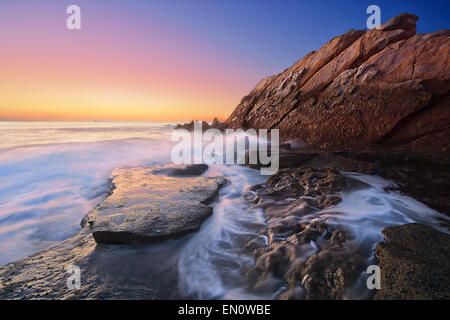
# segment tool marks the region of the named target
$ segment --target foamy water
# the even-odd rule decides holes
[[[248,240],[260,237],[257,225],[264,225],[264,218],[260,209],[249,209],[248,204],[243,198],[246,189],[251,185],[265,181],[254,170],[238,167],[224,168],[221,165],[208,174],[225,174],[233,183],[222,191],[215,207],[214,214],[190,240],[180,255],[178,266],[180,280],[179,287],[182,293],[200,299],[272,299],[287,288],[282,281],[272,280],[273,291],[262,295],[247,290],[243,274],[255,263],[252,258],[242,254],[241,248]],[[444,232],[449,231],[440,225],[439,219],[449,220],[446,216],[409,197],[396,192],[388,192],[384,189],[395,184],[380,177],[354,173],[343,173],[347,179],[348,189],[338,194],[343,198],[338,205],[327,209],[315,211],[302,216],[292,216],[299,224],[319,218],[328,224],[341,227],[351,234],[354,242],[365,254],[367,266],[374,263],[374,250],[377,243],[384,240],[381,232],[385,227],[415,222],[425,224]],[[371,296],[365,282],[367,274],[363,272],[360,279],[346,294],[346,298],[361,299]],[[320,245],[313,242],[305,245],[298,259],[304,261],[317,252]],[[295,212],[297,208],[290,209]]]
[[[427,225],[443,232],[448,232],[447,229],[441,226],[439,219],[449,220],[447,216],[436,211],[428,207],[422,203],[408,196],[392,191],[387,192],[385,188],[395,186],[395,182],[384,179],[378,176],[374,176],[355,173],[344,173],[347,178],[348,190],[341,193],[342,200],[337,206],[320,211],[316,215],[326,220],[330,224],[341,225],[345,225],[347,230],[355,237],[355,241],[360,245],[368,249],[373,247],[377,243],[383,239],[381,232],[385,227],[416,222]]]
[[[1,147],[0,152],[0,265],[18,259],[75,235],[80,231],[80,221],[85,214],[105,197],[109,175],[114,168],[119,167],[146,165],[161,163],[170,159],[171,143],[169,139],[172,128],[162,124],[140,123],[20,123],[0,122]]]
[[[255,237],[261,237],[258,233],[259,227],[264,225],[263,211],[250,209],[243,197],[244,192],[252,185],[264,182],[266,178],[261,176],[258,171],[238,166],[212,166],[206,175],[210,176],[223,175],[231,182],[221,190],[219,198],[214,207],[214,214],[209,220],[205,222],[200,231],[192,237],[181,253],[178,264],[179,278],[179,288],[182,294],[201,299],[223,298],[228,299],[249,299],[258,298],[253,294],[245,291],[243,274],[255,263],[252,258],[243,254],[241,249],[244,244]]]
[[[160,139],[170,133],[169,129],[175,124],[161,123],[135,122],[14,122],[0,121],[0,149],[13,148],[24,146],[64,143],[80,143],[117,140],[138,138],[149,139]]]
[[[0,122],[0,190],[0,265],[19,259],[76,235],[80,230],[80,220],[94,206],[106,197],[108,178],[112,170],[117,167],[152,166],[170,162],[170,153],[174,143],[169,140],[173,127],[158,123],[18,123]],[[252,257],[243,253],[242,246],[249,240],[260,237],[258,230],[265,223],[261,210],[250,208],[243,196],[247,188],[254,184],[264,182],[267,177],[261,176],[259,171],[235,165],[213,165],[205,174],[210,176],[225,175],[230,183],[221,189],[219,196],[213,205],[214,213],[203,225],[199,232],[177,241],[176,250],[170,242],[153,246],[149,245],[147,250],[130,247],[125,249],[121,246],[108,248],[108,254],[120,257],[129,253],[145,251],[133,264],[142,262],[143,266],[133,266],[143,272],[153,266],[147,262],[156,260],[155,251],[174,252],[170,257],[172,272],[179,274],[173,289],[186,296],[204,299],[220,298],[237,299],[273,298],[285,287],[280,280],[272,292],[263,296],[246,290],[244,274],[254,263]],[[437,219],[446,217],[413,199],[394,192],[385,192],[385,187],[393,183],[378,177],[346,172],[349,188],[341,194],[343,201],[335,207],[315,212],[298,219],[309,221],[318,217],[343,227],[353,235],[357,243],[364,248],[370,258],[376,244],[383,239],[380,231],[387,226],[415,222],[423,223],[446,232],[439,225]],[[360,290],[355,290],[351,297],[364,297]],[[305,256],[313,254],[316,250],[305,250]],[[119,264],[127,259],[120,258],[114,263]],[[167,273],[167,269],[160,272]]]

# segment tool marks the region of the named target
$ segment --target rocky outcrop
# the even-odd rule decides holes
[[[252,290],[259,292],[272,292],[281,281],[287,287],[277,298],[282,299],[343,299],[346,291],[359,277],[366,263],[363,255],[353,243],[350,234],[336,225],[329,224],[321,218],[308,219],[315,211],[337,205],[341,200],[338,194],[347,187],[345,179],[335,168],[327,167],[321,169],[305,168],[296,168],[284,169],[269,178],[266,183],[254,186],[249,192],[248,199],[264,210],[267,225],[262,232],[267,238],[267,243],[257,244],[253,242],[245,246],[253,250],[256,264],[247,272],[246,277]]]
[[[217,130],[223,131],[228,128],[227,124],[224,122],[219,121],[217,118],[214,118],[211,124],[211,126],[208,122],[204,121],[201,122],[202,128],[202,130],[215,129],[219,129]],[[185,129],[190,131],[194,130],[194,126],[195,120],[191,120],[193,121],[187,123],[181,124],[177,124],[175,129]]]
[[[369,298],[376,294],[375,299],[443,298],[448,299],[448,286],[450,282],[446,273],[449,268],[448,235],[426,226],[413,224],[385,228],[383,234],[388,242],[378,244],[376,251],[382,273],[382,290],[372,291],[365,289],[365,273],[368,265],[375,264],[366,248],[354,238],[354,231],[347,230],[345,225],[333,224],[333,209],[322,215],[317,214],[340,203],[342,194],[357,186],[354,181],[346,179],[338,170],[380,175],[397,181],[398,185],[387,187],[386,191],[397,190],[413,197],[448,215],[450,209],[448,188],[445,188],[450,173],[448,163],[433,162],[422,154],[413,155],[403,152],[394,153],[375,149],[336,151],[306,150],[287,150],[289,158],[297,154],[302,166],[283,169],[262,184],[252,187],[246,197],[256,208],[262,208],[267,223],[262,232],[266,242],[252,241],[245,246],[255,256],[255,265],[245,274],[251,288],[257,292],[271,292],[283,285],[285,290],[276,297],[282,299],[326,299]],[[448,220],[441,216],[437,221],[443,230],[448,227]],[[416,283],[412,283],[421,277],[422,272],[427,272],[427,276]]]
[[[450,161],[448,157],[438,156],[434,154],[414,153],[397,150],[387,150],[382,146],[372,146],[361,148],[349,148],[332,150],[312,149],[304,148],[280,152],[280,167],[285,168],[301,166],[317,169],[322,169],[331,166],[343,172],[357,172],[371,175],[376,174],[386,179],[397,182],[394,189],[415,199],[440,212],[450,216]]]
[[[208,204],[218,193],[219,188],[225,183],[225,179],[221,177],[187,177],[179,178],[152,174],[153,169],[137,168],[133,169],[120,169],[113,171],[111,181],[113,187],[112,193],[99,205],[84,218],[81,225],[90,229],[96,242],[111,244],[146,242],[176,237],[198,230],[205,219],[211,215],[213,210]],[[193,167],[181,169],[181,175],[192,173]]]
[[[450,299],[450,235],[420,224],[408,224],[400,226],[387,227],[382,232],[387,241],[379,243],[376,248],[376,254],[379,260],[379,265],[381,272],[381,289],[376,292],[374,299]]]
[[[330,149],[325,150],[318,148],[306,148],[281,150],[279,157],[280,168],[309,168],[322,170],[328,167],[333,167],[342,172],[357,172],[371,175],[376,174],[386,179],[396,182],[395,190],[407,195],[450,217],[450,158],[440,155],[421,153],[413,153],[405,151],[388,149],[378,145],[372,146]],[[259,168],[259,165],[249,165],[250,167]],[[270,179],[275,179],[276,175]]]
[[[345,179],[335,168],[329,167],[322,169],[318,169],[299,167],[280,170],[279,172],[269,177],[265,184],[253,186],[251,190],[256,191],[263,200],[269,198],[273,201],[277,201],[282,199],[291,198],[295,199],[301,196],[301,200],[319,209],[322,209],[338,203],[341,199],[334,195],[345,188]]]
[[[450,105],[449,101],[450,77],[449,57],[450,49],[450,29],[426,34],[416,34],[417,15],[403,14],[390,20],[379,29],[351,31],[331,40],[316,52],[310,53],[282,73],[264,79],[244,98],[226,121],[231,128],[279,128],[283,140],[295,139],[305,145],[325,148],[376,144],[402,146],[409,150],[418,151],[447,152],[450,139]]]

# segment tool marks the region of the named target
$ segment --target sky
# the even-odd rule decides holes
[[[355,1],[245,0],[67,0],[1,0],[0,5],[0,120],[44,120],[67,121],[93,120],[130,121],[149,121],[210,120],[216,116],[222,120],[226,119],[242,98],[263,78],[283,71],[312,50],[317,50],[330,39],[349,30],[366,28],[367,6],[375,4],[381,7],[381,23],[402,12],[419,14],[418,32],[428,32],[450,28],[450,0],[406,1]],[[74,4],[81,8],[81,30],[69,30],[66,26],[66,7]]]

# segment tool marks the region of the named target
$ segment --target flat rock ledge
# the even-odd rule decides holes
[[[176,290],[177,280],[176,268],[169,269],[171,254],[162,258],[148,253],[146,246],[128,246],[114,251],[109,245],[97,245],[101,243],[115,244],[159,240],[166,237],[177,237],[196,230],[212,212],[212,208],[207,205],[216,197],[220,187],[227,181],[222,177],[170,177],[170,170],[154,174],[155,168],[135,168],[131,169],[114,170],[110,178],[109,196],[83,219],[82,224],[83,228],[79,234],[56,245],[19,260],[0,267],[0,299],[155,299],[182,299]],[[72,265],[77,265],[82,271],[81,289],[72,290],[67,287],[68,274],[66,269]],[[186,168],[183,174],[188,171],[192,175],[192,168]]]
[[[85,216],[81,224],[85,228],[89,228],[96,242],[106,244],[119,244],[149,242],[178,237],[198,230],[203,222],[212,214],[213,210],[208,204],[217,196],[220,187],[227,182],[223,177],[185,177],[181,178],[162,175],[156,175],[152,173],[152,169],[139,168],[119,169],[114,171],[111,176],[111,193],[103,202]]]
[[[379,266],[381,270],[381,289],[376,292],[374,299],[421,299],[450,299],[450,235],[421,224],[412,223],[399,226],[386,227],[382,232],[387,242],[378,243],[376,250],[376,255],[379,260]]]

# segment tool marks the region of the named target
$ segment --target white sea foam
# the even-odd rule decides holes
[[[202,227],[200,231],[191,238],[181,253],[178,264],[179,276],[179,288],[184,295],[191,295],[200,299],[224,298],[233,299],[244,298],[248,299],[257,298],[240,287],[244,283],[243,272],[254,264],[253,259],[243,254],[241,248],[249,240],[260,236],[257,234],[258,226],[264,225],[264,219],[261,211],[250,209],[242,196],[245,190],[252,185],[264,182],[265,178],[259,175],[258,171],[238,166],[223,166],[215,165],[208,171],[208,175],[224,175],[231,182],[221,190],[219,198],[214,207],[214,214]]]

